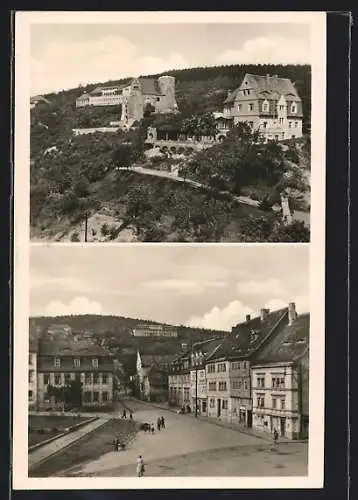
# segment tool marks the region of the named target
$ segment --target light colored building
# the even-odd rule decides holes
[[[174,348],[171,346],[164,346],[161,351],[153,352],[149,345],[148,351],[147,353],[144,347],[142,351],[137,350],[136,369],[136,379],[138,396],[142,399],[149,400],[167,400],[168,396],[168,375],[169,367],[175,358],[175,354],[170,352]]]
[[[29,355],[28,364],[29,362],[28,371],[28,401],[29,409],[34,409],[37,405],[37,357],[38,343],[36,338],[30,338],[29,351]]]
[[[175,98],[175,78],[171,76],[162,76],[158,78],[134,78],[128,84],[113,86],[100,86],[91,91],[80,96],[76,101],[76,107],[81,108],[89,106],[110,106],[121,105],[122,109],[120,121],[124,125],[131,126],[133,123],[142,119],[147,105],[150,104],[157,113],[167,113],[177,111],[177,104]]]
[[[65,386],[76,380],[82,384],[81,401],[76,402],[81,406],[96,407],[105,407],[112,406],[113,400],[113,357],[107,350],[88,339],[80,340],[75,336],[66,338],[60,337],[40,339],[37,363],[37,398],[39,407],[46,407],[53,403],[48,396],[48,386],[61,387]]]
[[[47,104],[47,105],[51,104],[50,101],[43,96],[42,95],[38,95],[30,98],[30,109],[36,108],[35,107],[39,104]]]
[[[232,92],[229,92],[227,98],[224,103],[224,116],[233,118],[235,124],[242,122],[246,122],[251,126],[253,130],[258,130],[266,140],[282,140],[302,137],[302,120],[303,116],[301,99],[293,83],[287,78],[281,78],[276,75],[270,75],[262,76],[250,74],[246,74],[240,86]]]
[[[308,411],[309,389],[308,385],[309,375],[309,313],[297,316],[294,304],[290,304],[289,313],[289,323],[278,335],[271,339],[252,364],[253,428],[270,433],[276,429],[281,437],[292,439],[304,439],[308,437],[308,431],[309,415]]]
[[[137,337],[157,337],[176,338],[178,337],[178,333],[175,327],[157,324],[140,324],[132,330],[132,336]]]

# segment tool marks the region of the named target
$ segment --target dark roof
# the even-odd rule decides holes
[[[159,84],[157,79],[153,78],[139,78],[139,81],[141,85],[141,89],[143,94],[148,95],[163,95],[160,89]]]
[[[267,75],[267,76],[256,75],[250,74],[246,74],[243,80],[248,80],[250,84],[248,88],[252,86],[257,91],[258,97],[261,93],[262,98],[279,98],[282,94],[286,97],[291,94],[295,101],[300,101],[297,91],[290,79]],[[240,89],[240,86],[230,94],[224,102],[226,104],[234,102]]]
[[[65,356],[63,355],[72,356],[76,355],[89,356],[110,356],[110,354],[107,350],[88,339],[80,339],[76,340],[73,338],[64,338],[52,340],[50,339],[42,339],[39,343],[39,355],[48,356]]]
[[[288,315],[288,308],[284,308],[267,314],[266,318],[262,320],[258,317],[237,325],[232,330],[232,335],[228,338],[221,342],[220,346],[207,358],[207,362],[222,359],[235,359],[246,358],[254,353],[270,335],[274,328],[284,320]]]
[[[288,362],[297,360],[306,352],[309,347],[309,335],[310,313],[299,315],[291,325],[286,325],[285,328],[276,335],[272,337],[255,358],[255,364],[269,363],[274,362]]]
[[[42,95],[38,95],[30,98],[30,103],[35,103],[40,101],[45,103],[50,104],[50,101],[43,96]]]

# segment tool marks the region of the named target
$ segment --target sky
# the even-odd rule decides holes
[[[30,47],[31,62],[30,67],[31,95],[63,90],[91,83],[97,83],[115,79],[158,73],[175,69],[203,66],[250,63],[297,64],[310,64],[310,30],[308,24],[298,23],[241,23],[225,24],[200,23],[196,24],[31,24]]]
[[[309,312],[309,246],[305,244],[289,245],[199,245],[121,245],[108,246],[103,244],[82,246],[61,244],[53,246],[33,245],[30,251],[30,316],[51,316],[73,314],[110,314],[177,325],[183,325],[230,331],[232,326],[244,320],[246,314],[256,315],[264,307],[273,310],[288,306],[288,302],[295,302],[299,314]]]

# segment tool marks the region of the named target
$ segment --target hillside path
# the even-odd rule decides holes
[[[205,189],[210,190],[209,186],[190,179],[181,177],[172,173],[166,172],[164,171],[154,170],[138,166],[134,167],[116,167],[116,171],[130,171],[138,173],[143,175],[147,175],[159,177],[168,179],[174,181],[184,183],[191,185],[196,188],[200,187]],[[231,195],[233,199],[237,201],[242,204],[258,208],[260,203],[257,201],[245,196],[239,196]],[[305,212],[299,211],[294,211],[293,216],[294,220],[303,221],[308,228],[310,225],[310,214]],[[220,191],[221,194],[230,194],[232,193]]]

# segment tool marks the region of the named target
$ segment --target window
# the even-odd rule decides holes
[[[277,408],[277,400],[276,398],[272,398],[272,408],[275,409]]]
[[[264,112],[268,112],[269,110],[269,104],[268,102],[264,102],[262,106],[262,111]]]
[[[291,108],[291,113],[296,113],[297,111],[297,107],[295,103],[292,103]]]
[[[284,118],[279,118],[279,124],[283,124],[284,122]]]
[[[184,388],[184,399],[185,401],[189,401],[189,388]]]
[[[257,376],[257,387],[261,388],[265,388],[265,377],[263,376]]]
[[[291,137],[292,139],[296,139],[294,138],[297,136],[293,135]]]
[[[61,362],[60,358],[55,357],[54,360],[54,365],[55,367],[59,367],[61,366]]]
[[[249,111],[253,111],[254,109],[254,105],[255,104],[251,103],[249,105]]]
[[[285,408],[285,398],[281,398],[281,409],[284,410]]]
[[[160,101],[160,97],[157,97],[156,100],[158,103]]]
[[[94,368],[98,368],[98,358],[93,358],[92,361],[92,365]]]
[[[291,128],[292,127],[292,123],[290,120],[288,123],[288,128]]]
[[[279,105],[279,110],[282,111],[284,110],[284,105]]]
[[[34,371],[32,370],[30,370],[28,374],[28,382],[31,383],[33,382],[34,376]]]
[[[268,122],[266,121],[264,121],[263,124],[263,128],[267,128],[267,126]]]
[[[227,411],[228,407],[228,400],[223,399],[222,402],[222,409],[226,409]]]
[[[240,362],[232,362],[231,365],[231,369],[234,370],[239,370],[240,368]]]
[[[83,394],[85,404],[86,403],[92,402],[91,401],[91,392],[89,391],[85,391]]]
[[[239,112],[242,110],[242,104],[238,104],[238,107],[237,108]]]
[[[248,88],[247,93],[249,96],[250,94],[250,90]]]
[[[298,128],[298,123],[296,120],[295,124],[295,128]]]
[[[102,384],[108,384],[108,375],[106,374],[102,374]]]
[[[92,373],[88,372],[86,373],[85,374],[85,384],[88,385],[92,383]]]
[[[61,385],[61,375],[55,375],[54,380],[55,385]]]
[[[246,379],[244,382],[244,390],[247,391],[248,389],[248,383]]]
[[[277,377],[272,377],[272,388],[275,389],[284,389],[285,387],[285,381],[284,377],[279,377],[275,376]]]
[[[94,391],[93,394],[93,402],[99,402],[99,393],[98,391]]]
[[[241,380],[233,380],[232,383],[232,388],[235,389],[241,389],[242,384]]]
[[[226,391],[227,389],[227,385],[226,381],[222,381],[220,382],[219,383],[219,391]]]
[[[216,382],[209,382],[209,391],[216,391]]]
[[[45,374],[43,375],[44,381],[44,385],[48,385],[50,382],[50,376],[49,374]]]
[[[213,364],[209,364],[208,367],[208,373],[215,373],[215,365]]]
[[[264,396],[258,396],[257,399],[257,408],[263,409],[265,406],[265,400]]]
[[[218,368],[217,371],[220,372],[226,372],[226,364],[224,363],[219,363],[217,367]]]
[[[243,369],[246,369],[247,367],[247,363],[245,360],[243,363]]]
[[[80,367],[80,360],[79,358],[75,358],[74,361],[74,367],[78,367],[76,368]]]
[[[210,398],[209,404],[210,408],[215,408],[215,400],[214,398]]]
[[[103,402],[107,402],[108,400],[108,392],[102,392],[102,400]]]
[[[94,373],[93,376],[93,384],[99,384],[99,375],[98,373]]]
[[[32,365],[32,356],[30,353],[28,359],[28,364],[31,365]]]
[[[65,374],[64,379],[66,385],[69,385],[71,380],[71,375],[69,374]]]
[[[30,390],[28,392],[28,399],[31,400],[33,399],[33,392],[34,391]]]

